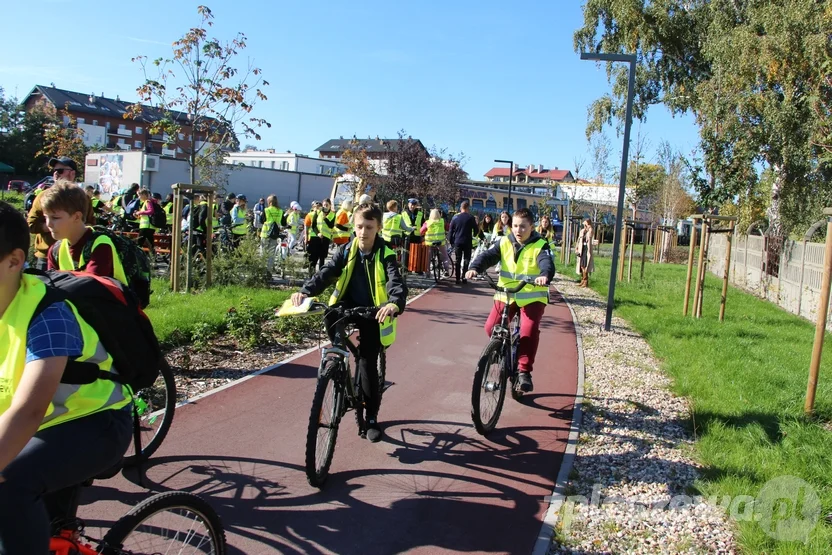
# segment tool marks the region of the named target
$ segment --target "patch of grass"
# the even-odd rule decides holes
[[[23,211],[23,207],[25,195],[22,194],[15,191],[3,191],[1,200],[11,205],[21,211]]]
[[[821,500],[821,517],[806,542],[778,541],[768,534],[792,515],[801,518],[802,502],[786,503],[785,514],[774,516],[773,522],[747,520],[737,522],[737,540],[744,552],[789,553],[828,553],[832,538],[832,529],[822,523],[822,516],[832,511],[832,435],[818,423],[832,419],[832,345],[826,340],[816,399],[816,419],[804,418],[803,407],[815,325],[738,289],[729,288],[725,323],[717,322],[722,280],[710,275],[706,279],[702,319],[681,316],[686,265],[649,265],[644,280],[616,285],[616,314],[627,320],[646,339],[674,381],[675,392],[692,399],[696,429],[696,457],[706,466],[703,479],[695,485],[706,495],[757,496],[768,481],[781,476],[793,476],[807,481]],[[596,270],[590,285],[606,298],[611,260],[596,258]]]
[[[152,286],[153,292],[150,305],[145,311],[150,318],[158,338],[165,348],[186,344],[194,340],[203,341],[224,330],[229,309],[238,308],[242,298],[247,297],[248,309],[266,315],[282,304],[291,292],[262,288],[251,288],[236,286],[217,287],[189,294],[170,292],[168,281],[154,278]]]

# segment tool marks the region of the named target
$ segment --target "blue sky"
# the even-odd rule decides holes
[[[314,149],[333,137],[395,136],[400,128],[426,144],[466,154],[465,170],[477,180],[499,159],[514,159],[519,165],[536,164],[573,170],[575,157],[585,157],[584,175],[591,174],[589,150],[585,136],[586,110],[591,101],[611,89],[603,67],[580,59],[573,49],[572,35],[582,22],[582,3],[570,0],[528,1],[470,0],[409,2],[357,0],[351,2],[227,1],[206,2],[215,15],[214,35],[227,40],[240,30],[249,38],[242,62],[249,58],[265,72],[267,101],[258,104],[254,114],[271,122],[257,146],[314,155]],[[0,58],[0,84],[9,95],[25,96],[36,83],[132,100],[143,75],[130,58],[142,53],[152,58],[171,55],[170,44],[198,22],[195,2],[179,0],[105,5],[98,1],[32,0],[4,7],[4,19],[15,23],[4,27],[4,52]],[[661,140],[667,140],[685,155],[699,142],[692,117],[673,117],[662,107],[653,107],[641,129],[649,144],[648,160]],[[620,166],[621,138],[608,130],[614,149],[612,166]]]

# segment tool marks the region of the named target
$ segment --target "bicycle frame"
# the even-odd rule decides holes
[[[81,537],[79,532],[72,530],[62,530],[58,536],[54,536],[50,538],[49,547],[50,554],[59,555],[100,555],[96,548],[88,543],[81,543]]]

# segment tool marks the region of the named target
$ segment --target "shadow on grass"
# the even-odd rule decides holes
[[[708,434],[712,426],[718,424],[734,430],[738,430],[758,427],[763,430],[769,441],[773,444],[778,444],[783,441],[782,421],[790,417],[782,417],[772,412],[760,412],[754,411],[746,412],[736,415],[729,415],[716,413],[709,411],[695,411],[696,436],[703,436]]]

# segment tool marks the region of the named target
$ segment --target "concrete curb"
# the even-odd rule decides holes
[[[191,404],[229,388],[240,384],[255,377],[269,372],[329,345],[329,342],[326,342],[293,355],[274,364],[226,384],[191,398],[182,401],[177,404],[176,408]],[[436,285],[434,284],[418,295],[407,301],[406,305],[409,305],[426,294],[433,289]]]
[[[544,516],[540,531],[532,551],[532,555],[546,555],[549,551],[557,522],[559,512],[565,500],[565,490],[576,456],[576,451],[582,417],[585,371],[581,333],[576,314],[565,295],[559,290],[570,311],[575,331],[578,356],[578,380],[572,417],[572,421],[566,447],[553,491],[549,499],[549,506]]]

